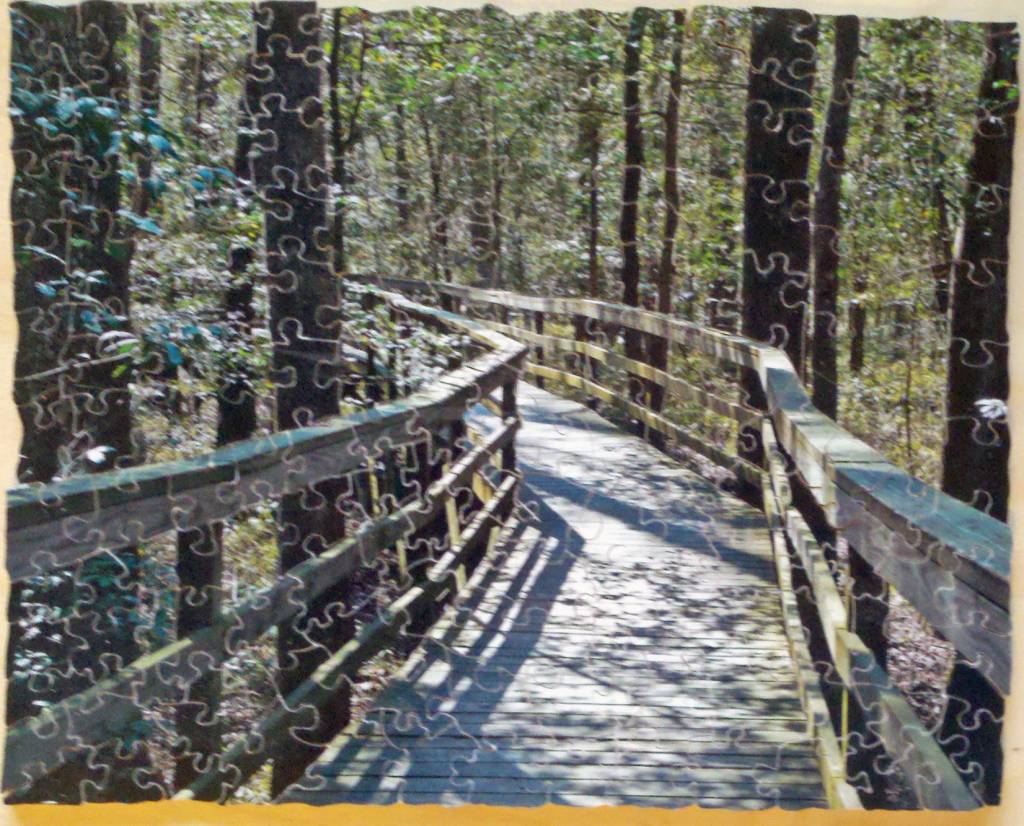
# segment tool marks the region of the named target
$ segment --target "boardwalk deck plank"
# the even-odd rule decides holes
[[[280,799],[311,803],[484,803],[531,806],[548,802],[583,805],[723,806],[745,808],[823,806],[824,790],[784,633],[768,533],[761,515],[579,405],[521,383],[519,408],[525,422],[516,445],[525,483],[522,499],[538,516],[537,524],[481,567],[470,591],[430,630],[425,641],[363,719],[349,727]]]

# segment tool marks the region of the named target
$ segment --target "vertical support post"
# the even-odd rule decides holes
[[[212,524],[180,531],[178,535],[177,573],[180,585],[177,624],[177,639],[183,639],[213,624],[221,612],[223,592],[222,523]],[[220,669],[214,668],[189,685],[184,698],[175,708],[176,731],[181,745],[175,756],[174,783],[177,789],[186,788],[199,777],[214,768],[214,762],[222,747],[222,729],[220,714],[222,682]],[[210,796],[202,799],[217,800],[221,790],[215,785],[209,788]]]
[[[848,550],[849,565],[848,586],[848,612],[850,629],[859,636],[872,653],[881,668],[886,669],[888,644],[884,627],[888,612],[888,585],[852,546]],[[860,733],[860,741],[847,750],[847,774],[851,779],[862,773],[870,779],[871,790],[864,795],[866,806],[884,806],[886,798],[885,791],[891,780],[878,768],[884,766],[886,758],[884,747],[868,725],[863,711],[856,702],[849,702],[847,712],[850,733]]]
[[[518,414],[516,392],[518,379],[514,378],[502,386],[501,415],[503,420],[510,418],[517,418]],[[501,458],[502,471],[509,474],[516,472],[516,453],[515,440],[511,439],[502,449]]]
[[[220,616],[223,599],[223,523],[218,522],[178,532],[176,571],[180,587],[177,613],[177,635],[180,640],[212,624]],[[221,751],[223,732],[219,716],[222,688],[221,670],[213,669],[188,687],[185,698],[175,709],[176,727],[180,748],[175,755],[174,784],[177,789],[187,788],[200,776],[213,768],[212,762]],[[248,366],[228,363],[221,378],[217,401],[218,408],[216,442],[219,447],[250,438],[257,427],[257,412]],[[228,265],[232,279],[223,296],[221,318],[229,334],[230,344],[243,344],[249,339],[255,315],[253,303],[254,285],[247,272],[253,260],[252,248],[236,247],[231,250]],[[221,790],[215,785],[208,790],[209,799],[218,800]]]
[[[536,333],[540,335],[544,334],[544,311],[535,311],[534,316],[534,328]],[[544,365],[544,351],[543,346],[539,345],[535,348],[535,354],[534,359],[536,364],[540,365]],[[537,377],[536,381],[537,385],[540,389],[544,389],[545,382],[543,377]]]
[[[1001,738],[1005,701],[985,677],[958,653],[946,689],[947,703],[938,740],[964,779],[979,795],[985,805],[999,805],[1003,770],[1003,752]]]
[[[577,371],[582,378],[592,381],[596,378],[593,372],[594,362],[583,353],[579,353],[575,361]],[[574,337],[577,342],[589,342],[586,317],[582,315],[573,315],[572,320],[574,332]],[[596,411],[598,406],[597,398],[588,396],[586,403],[589,408]]]

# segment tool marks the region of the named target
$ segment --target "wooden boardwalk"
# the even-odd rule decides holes
[[[521,498],[537,518],[525,521],[475,572],[457,607],[442,618],[361,722],[336,740],[281,801],[316,803],[453,803],[687,806],[692,804],[744,808],[825,806],[823,785],[784,632],[779,595],[764,516],[577,404],[521,382],[519,396],[524,425],[516,445],[526,485]]]

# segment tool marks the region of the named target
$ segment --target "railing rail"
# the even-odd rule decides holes
[[[313,600],[348,580],[359,567],[372,563],[383,550],[408,543],[431,525],[444,525],[446,549],[438,560],[405,560],[401,596],[341,646],[226,752],[194,756],[208,767],[179,796],[222,800],[272,756],[272,746],[294,730],[312,727],[310,717],[338,698],[339,687],[431,603],[454,592],[511,514],[516,488],[514,441],[519,426],[514,389],[528,348],[471,320],[411,302],[399,294],[372,291],[395,312],[443,330],[464,334],[487,351],[438,378],[428,389],[370,410],[227,446],[194,459],[141,466],[41,485],[23,485],[8,491],[8,572],[15,582],[170,532],[221,521],[256,503],[303,490],[321,480],[364,472],[368,462],[403,447],[417,450],[436,438],[441,430],[458,435],[467,406],[501,389],[503,417],[498,427],[472,447],[460,446],[452,435],[445,443],[450,459],[431,482],[430,467],[413,468],[420,481],[408,497],[391,508],[382,503],[377,514],[349,536],[284,573],[270,586],[224,611],[208,625],[115,671],[103,680],[9,727],[4,752],[3,790],[23,790],[59,767],[74,752],[116,739],[147,702],[180,700],[183,692],[255,640],[296,618]],[[470,489],[481,499],[478,508],[461,513],[452,503]],[[427,465],[435,453],[425,449],[416,456]],[[486,471],[491,462],[501,469],[495,482]]]
[[[618,407],[650,430],[658,432],[734,471],[738,477],[763,491],[766,506],[772,504],[796,565],[807,570],[833,662],[848,695],[859,704],[872,741],[881,738],[887,754],[913,778],[911,794],[923,807],[972,808],[979,803],[930,731],[923,726],[859,636],[867,626],[853,624],[839,608],[857,596],[839,594],[834,573],[813,538],[809,524],[834,539],[844,538],[852,555],[860,554],[877,576],[897,590],[1002,697],[1008,693],[1010,682],[1009,573],[1011,538],[1008,526],[909,475],[814,408],[786,354],[770,345],[641,309],[587,299],[533,296],[414,279],[364,276],[364,281],[412,294],[439,296],[448,307],[487,308],[493,317],[481,320],[495,330],[530,345],[533,358],[525,369],[539,381],[559,381]],[[753,380],[764,401],[762,406],[734,402],[612,350],[613,342],[601,347],[589,340],[588,325],[604,330],[626,328],[699,351],[742,380]],[[740,424],[744,438],[760,440],[767,449],[735,457],[643,404],[643,399],[613,390],[595,379],[594,362],[617,368],[663,388],[667,395],[699,404]],[[563,316],[574,329],[573,339],[551,335],[550,317]],[[577,356],[574,370],[553,367],[547,356]],[[790,481],[807,493],[798,507],[789,494]],[[511,312],[521,315],[522,327],[512,323]],[[844,722],[839,727],[844,740],[849,733]]]

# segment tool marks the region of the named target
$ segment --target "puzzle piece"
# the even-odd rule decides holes
[[[13,392],[23,427],[17,486],[8,492],[9,648],[4,794],[9,803],[160,800],[566,805],[964,809],[999,802],[1010,661],[1006,289],[1017,35],[1014,25],[816,16],[799,10],[579,11],[512,16],[498,9],[367,11],[301,2],[114,5],[103,0],[68,6],[12,5],[13,219],[18,345]]]

